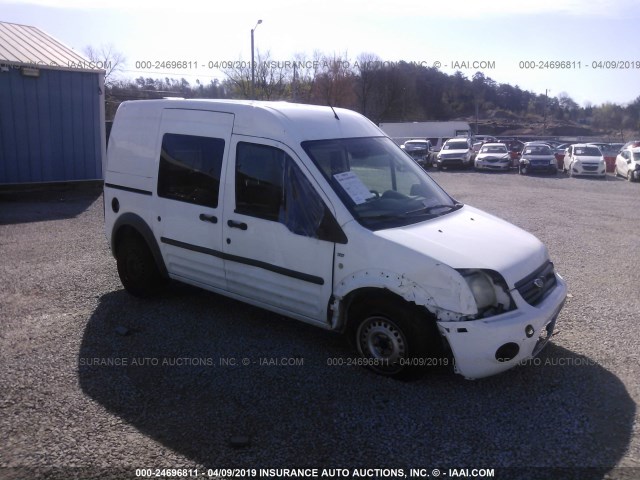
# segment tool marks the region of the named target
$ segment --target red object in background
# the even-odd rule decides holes
[[[564,153],[555,153],[554,155],[556,159],[558,169],[562,169],[563,168],[564,158]]]
[[[605,155],[604,157],[606,165],[606,171],[608,172],[612,172],[615,170],[615,166],[616,156]]]

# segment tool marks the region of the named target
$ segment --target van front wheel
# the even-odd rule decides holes
[[[125,289],[131,294],[138,297],[147,297],[152,295],[157,292],[162,282],[161,276],[152,254],[147,245],[142,238],[136,235],[131,235],[124,238],[120,243],[116,252],[117,270],[122,283]]]
[[[420,315],[417,309],[400,301],[392,301],[388,298],[369,300],[364,308],[356,309],[356,326],[354,334],[355,345],[359,354],[363,359],[363,365],[375,372],[383,375],[398,378],[415,378],[420,371],[421,362],[427,357],[429,337],[428,323],[430,319]]]

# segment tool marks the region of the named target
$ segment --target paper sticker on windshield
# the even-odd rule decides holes
[[[334,177],[349,196],[354,202],[357,205],[364,203],[366,200],[375,196],[375,194],[369,191],[359,178],[354,172],[349,171],[332,175],[335,176]]]

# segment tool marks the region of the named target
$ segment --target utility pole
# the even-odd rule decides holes
[[[543,124],[543,136],[546,135],[547,114],[548,94],[548,89],[545,89],[545,97],[543,113],[543,119],[544,117]]]
[[[262,21],[260,18],[253,29],[251,29],[251,75],[252,73],[251,80],[251,99],[255,99],[255,74],[254,51],[254,32],[258,25],[262,23]]]

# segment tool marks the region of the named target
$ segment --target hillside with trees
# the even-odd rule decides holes
[[[627,105],[610,104],[579,106],[565,91],[553,97],[534,93],[509,84],[499,83],[479,71],[469,78],[459,71],[451,75],[434,68],[407,62],[387,62],[372,54],[363,54],[352,60],[346,54],[328,56],[316,52],[311,58],[300,56],[289,62],[273,61],[268,54],[258,55],[255,71],[255,99],[282,100],[349,108],[362,113],[376,123],[389,122],[461,119],[478,126],[478,133],[502,135],[599,136],[621,141],[640,132],[640,96]],[[237,62],[244,67],[223,69],[226,78],[205,83],[196,80],[194,85],[184,79],[138,77],[134,80],[107,81],[107,119],[112,118],[119,103],[124,100],[178,96],[188,98],[225,98],[244,99],[251,98],[251,69],[248,62]]]

